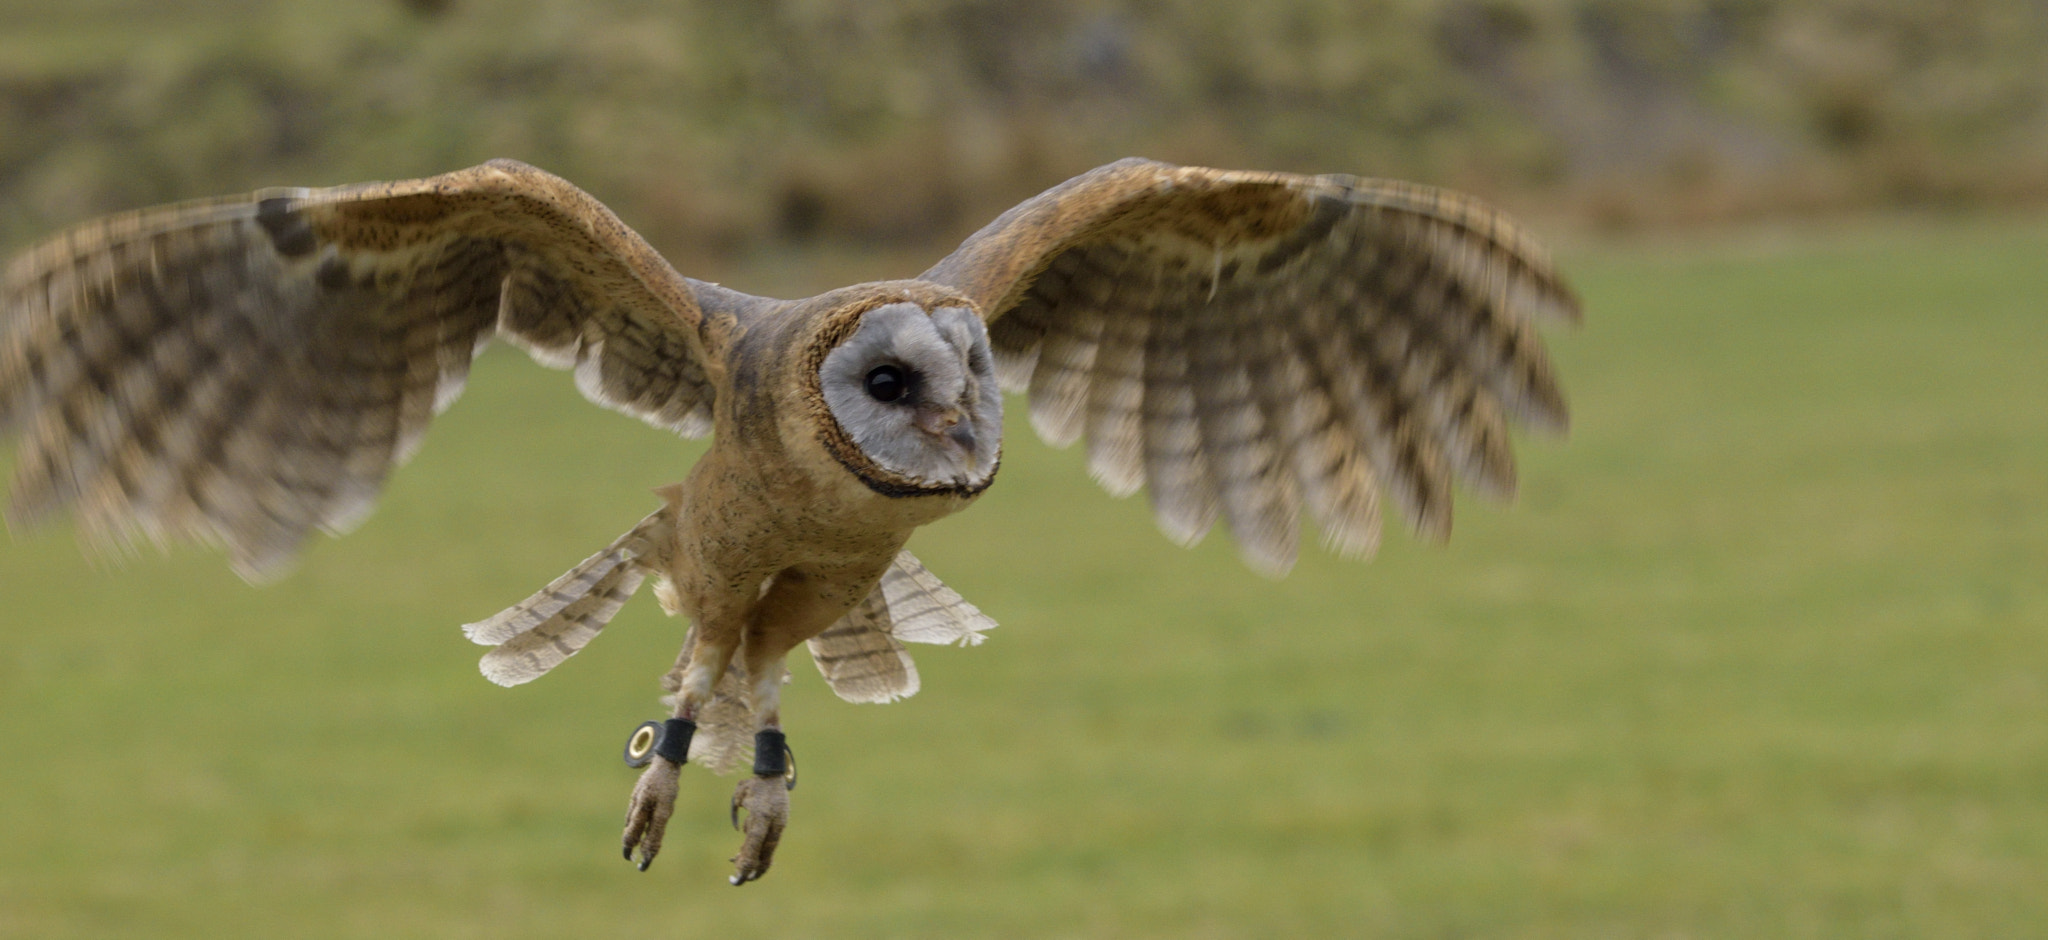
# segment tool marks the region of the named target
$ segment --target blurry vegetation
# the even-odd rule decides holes
[[[2048,4],[2026,0],[1283,0],[1249,5],[1192,0],[930,0],[892,4],[797,0],[754,3],[522,0],[389,0],[379,3],[0,0],[0,245],[9,246],[98,211],[270,184],[322,184],[433,173],[497,156],[516,156],[568,176],[612,203],[663,248],[685,257],[726,255],[770,244],[826,240],[910,246],[958,236],[1016,199],[1087,167],[1128,153],[1219,165],[1403,176],[1474,189],[1531,209],[1629,226],[1868,206],[2001,204],[2048,198]]]

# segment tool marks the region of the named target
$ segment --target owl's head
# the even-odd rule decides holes
[[[881,470],[917,485],[971,493],[980,491],[993,477],[1000,455],[1001,400],[986,332],[979,315],[965,306],[939,306],[931,310],[912,302],[891,302],[865,311],[851,334],[825,356],[819,372],[820,388],[833,418],[860,451]]]

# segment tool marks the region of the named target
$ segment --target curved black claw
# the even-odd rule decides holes
[[[642,855],[637,869],[645,872],[659,852],[666,826],[671,816],[678,789],[680,766],[664,758],[656,757],[638,779],[630,801],[622,841],[624,859],[631,861],[636,846]]]
[[[735,887],[760,878],[768,871],[788,819],[789,800],[787,783],[781,775],[771,776],[752,776],[741,781],[733,795],[731,813],[735,828],[743,831],[745,835],[739,854],[731,859],[737,867],[729,880]],[[740,824],[739,813],[743,807],[748,813],[744,826]]]

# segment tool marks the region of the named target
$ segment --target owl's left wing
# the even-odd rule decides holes
[[[1147,486],[1159,524],[1176,542],[1191,544],[1223,517],[1253,567],[1280,574],[1294,563],[1304,506],[1335,551],[1361,557],[1376,549],[1379,527],[1376,488],[1385,486],[1418,534],[1439,538],[1449,533],[1452,479],[1490,493],[1511,494],[1515,480],[1507,420],[1561,431],[1568,423],[1565,403],[1535,329],[1538,321],[1577,322],[1579,303],[1540,248],[1504,215],[1467,196],[1415,184],[1348,177],[1222,171],[1127,159],[1075,178],[1004,213],[922,276],[966,292],[982,308],[1005,387],[1028,392],[1033,427],[1056,446],[1086,436],[1091,474],[1118,496]]]
[[[320,189],[292,189],[150,209],[89,223],[32,249],[8,265],[0,279],[0,438],[21,431],[8,520],[32,524],[70,506],[97,540],[193,538],[223,544],[245,577],[276,571],[313,528],[343,529],[366,512],[389,471],[412,452],[431,419],[461,391],[474,353],[492,336],[506,338],[549,366],[575,369],[578,387],[594,401],[689,436],[710,432],[722,342],[731,334],[738,295],[685,280],[599,201],[558,177],[513,161],[494,162],[431,178]]]

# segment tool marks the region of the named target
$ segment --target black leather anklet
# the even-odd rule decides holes
[[[761,730],[755,736],[755,748],[753,772],[757,777],[789,777],[790,755],[784,734],[778,730]]]
[[[697,727],[693,719],[671,718],[663,722],[663,733],[654,750],[657,755],[673,763],[680,765],[687,763],[690,745]]]

